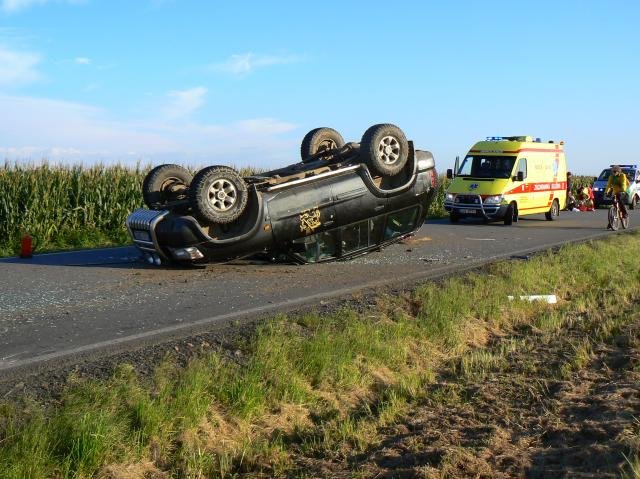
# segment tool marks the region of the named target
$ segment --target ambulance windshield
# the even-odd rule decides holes
[[[466,156],[458,170],[457,176],[483,178],[510,178],[516,158],[516,156],[496,156],[474,155],[472,156]]]

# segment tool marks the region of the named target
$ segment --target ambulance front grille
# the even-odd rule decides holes
[[[480,196],[476,195],[457,195],[455,199],[456,204],[457,203],[466,204],[473,204],[477,205],[481,204]]]

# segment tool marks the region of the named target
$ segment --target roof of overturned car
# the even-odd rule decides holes
[[[315,128],[305,136],[301,145],[301,162],[268,172],[242,177],[233,168],[218,165],[203,168],[194,175],[186,168],[176,165],[161,165],[149,171],[143,183],[143,196],[148,209],[139,209],[130,214],[126,223],[133,240],[151,263],[222,261],[261,253],[270,258],[303,263],[347,258],[385,246],[411,234],[422,225],[435,190],[437,179],[433,157],[428,151],[416,150],[397,126],[389,124],[378,124],[367,129],[359,143],[346,143],[338,132],[330,128]]]

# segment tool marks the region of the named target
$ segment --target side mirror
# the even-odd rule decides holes
[[[593,182],[597,181],[597,177],[593,177]]]
[[[516,181],[520,182],[524,181],[524,173],[523,171],[519,171],[517,172]]]
[[[446,178],[449,179],[453,179],[453,170],[451,169],[447,169],[446,174]]]

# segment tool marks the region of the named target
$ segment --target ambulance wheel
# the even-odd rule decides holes
[[[554,199],[552,203],[551,207],[549,211],[545,213],[545,216],[548,221],[552,221],[559,217],[559,204],[557,199]]]
[[[454,212],[450,212],[449,218],[451,223],[458,223],[460,219],[460,218],[459,214]]]
[[[366,160],[367,165],[372,172],[381,176],[393,176],[401,172],[407,162],[409,153],[409,146],[405,135],[399,127],[391,124],[379,124],[371,126],[364,132],[361,142],[361,153]]]
[[[517,206],[515,203],[511,203],[507,208],[504,219],[504,224],[508,226],[513,224],[513,222],[517,222],[518,220],[518,213]]]
[[[633,210],[634,209],[636,208],[638,201],[638,196],[636,195],[634,195],[631,202],[629,206],[629,208]]]

